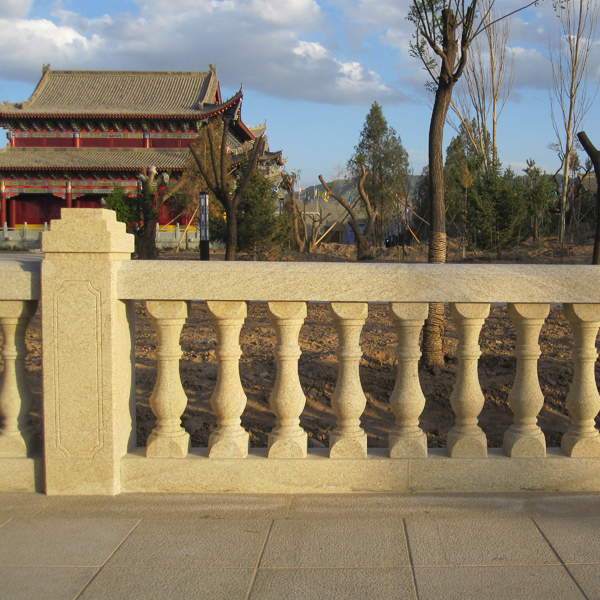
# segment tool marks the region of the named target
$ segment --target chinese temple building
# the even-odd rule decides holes
[[[102,198],[113,191],[115,185],[123,186],[131,195],[137,193],[139,173],[151,166],[170,173],[171,181],[177,181],[182,175],[189,156],[188,144],[198,135],[203,123],[222,113],[233,118],[229,139],[229,150],[235,155],[265,132],[266,126],[248,128],[241,119],[242,90],[223,102],[216,70],[211,64],[207,72],[59,71],[53,71],[48,64],[32,96],[23,103],[0,103],[0,127],[8,130],[9,145],[0,151],[0,227],[6,223],[13,228],[23,224],[42,224],[59,217],[61,207],[100,207]],[[266,170],[274,163],[282,164],[281,152],[265,152],[260,160]],[[166,223],[172,219],[166,206],[159,222]]]

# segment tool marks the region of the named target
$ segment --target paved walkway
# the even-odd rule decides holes
[[[3,600],[108,599],[114,600],[267,599],[485,600],[600,599],[600,494],[549,494],[529,493],[492,496],[460,495],[379,495],[123,495],[112,498],[88,497],[51,497],[23,494],[0,494],[0,596]]]

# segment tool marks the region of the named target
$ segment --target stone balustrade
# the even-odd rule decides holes
[[[533,490],[600,491],[600,435],[595,425],[600,403],[595,376],[596,338],[600,324],[600,268],[589,266],[555,266],[205,262],[130,261],[133,241],[110,210],[63,209],[63,215],[43,237],[44,263],[0,263],[0,322],[4,368],[0,392],[0,490],[39,490],[51,494],[116,494],[122,492],[314,492],[407,491],[486,492]],[[338,338],[338,378],[331,402],[337,420],[326,448],[307,448],[307,435],[299,423],[306,402],[298,374],[299,332],[307,313],[307,302],[328,303]],[[448,401],[456,417],[444,449],[430,449],[418,421],[427,401],[418,382],[419,339],[429,302],[447,302],[459,336],[457,378]],[[515,420],[505,433],[503,448],[490,449],[477,420],[485,402],[478,377],[479,335],[492,303],[506,303],[516,332],[516,376],[508,399]],[[210,402],[217,420],[206,448],[190,447],[190,437],[180,424],[187,400],[179,375],[180,337],[191,302],[204,302],[216,333],[218,376]],[[389,304],[389,318],[397,333],[397,379],[389,400],[395,419],[387,448],[370,448],[360,420],[367,404],[360,377],[360,334],[372,302]],[[249,448],[249,437],[240,420],[247,401],[240,377],[240,332],[247,314],[247,302],[268,302],[268,315],[277,339],[274,351],[277,373],[268,403],[276,421],[265,448]],[[551,303],[561,303],[573,333],[574,376],[566,402],[571,421],[560,448],[548,448],[536,420],[544,402],[537,374],[538,338]],[[144,449],[135,446],[134,302],[142,300],[157,332],[157,378],[150,405],[158,421]],[[40,301],[42,309],[44,422],[44,448],[37,446],[29,424],[30,397],[24,365],[26,328]]]

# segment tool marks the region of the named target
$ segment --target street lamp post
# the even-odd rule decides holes
[[[200,200],[200,260],[210,260],[209,235],[209,195],[205,192],[201,192],[199,196]]]

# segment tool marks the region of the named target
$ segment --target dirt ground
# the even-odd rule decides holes
[[[300,424],[309,434],[309,447],[327,446],[335,421],[331,400],[337,378],[337,336],[326,304],[309,304],[307,318],[300,334],[301,357],[299,361],[300,380],[306,396],[306,405]],[[396,334],[386,305],[371,305],[361,338],[363,357],[360,364],[360,376],[368,404],[361,420],[371,447],[385,447],[395,419],[388,403],[396,378]],[[241,423],[249,432],[252,447],[264,447],[275,422],[267,401],[277,375],[274,358],[275,337],[264,303],[251,303],[241,335],[242,356],[240,366],[241,380],[248,399]],[[216,421],[210,405],[210,398],[217,376],[215,352],[216,338],[203,303],[193,303],[181,340],[183,355],[180,365],[181,380],[189,401],[182,419],[184,427],[191,433],[193,446],[205,446]],[[507,399],[516,373],[516,360],[513,355],[516,337],[505,306],[493,306],[480,336],[482,355],[479,362],[479,375],[486,402],[479,419],[491,447],[501,447],[504,432],[513,421]],[[550,447],[560,446],[560,438],[568,426],[565,400],[573,374],[571,355],[572,334],[560,307],[552,308],[540,336],[542,355],[539,362],[540,384],[546,400],[538,419]],[[444,367],[420,368],[418,372],[427,404],[420,420],[430,447],[444,447],[446,435],[455,420],[449,400],[457,374],[457,335],[451,319],[447,314],[445,347],[446,361]],[[156,422],[148,402],[156,379],[155,332],[141,302],[136,304],[136,373],[138,445],[143,447]],[[29,353],[26,361],[35,401],[32,413],[34,425],[41,432],[41,346],[40,313],[33,318],[27,334]],[[500,256],[501,261],[527,263],[560,263],[560,249],[529,245]],[[333,244],[322,246],[309,260],[346,261],[353,259],[354,248]],[[399,256],[398,249],[380,250],[376,260],[418,262],[426,261],[426,247],[420,245]],[[566,248],[563,254],[563,264],[590,263],[592,246]],[[161,255],[163,259],[195,259],[198,254],[169,252]],[[497,255],[467,256],[467,262],[499,262]],[[286,252],[270,259],[289,260],[307,260],[294,253]],[[449,256],[460,253],[450,245]]]

